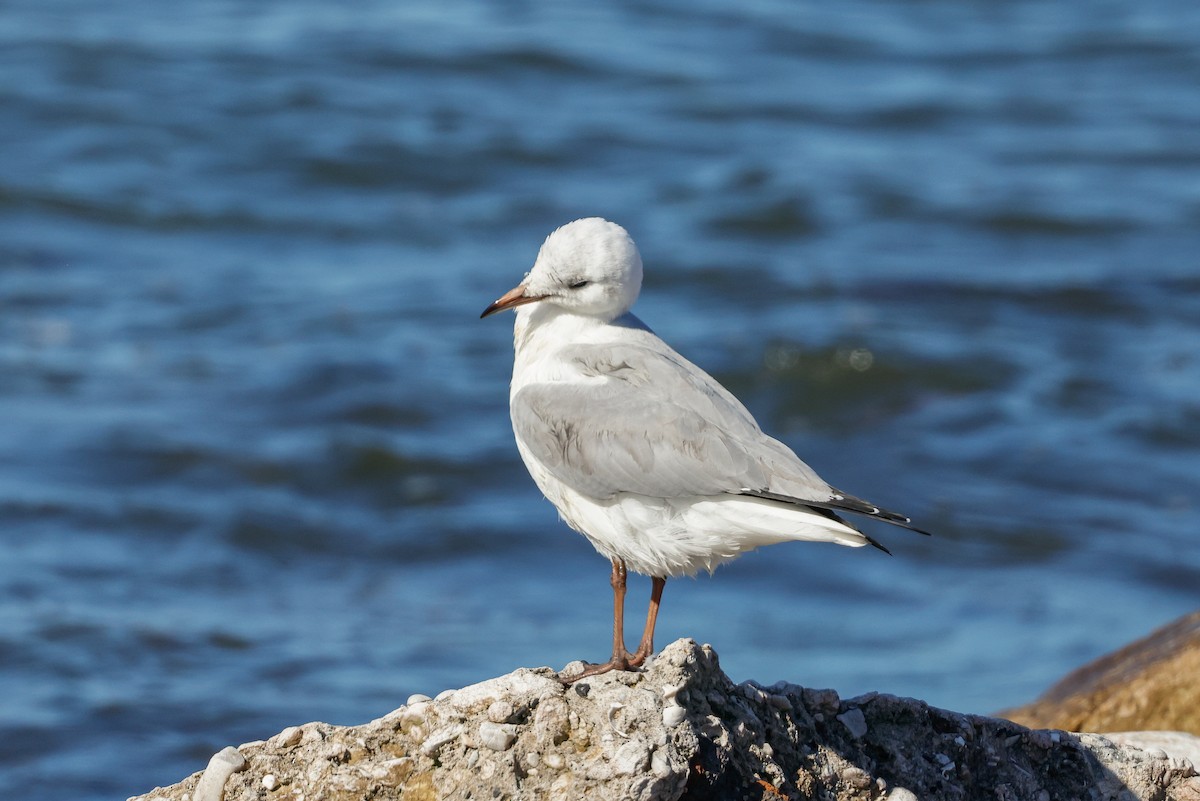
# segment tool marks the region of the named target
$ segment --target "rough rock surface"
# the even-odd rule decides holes
[[[1151,752],[1160,751],[1177,759],[1190,761],[1195,766],[1200,766],[1200,737],[1189,733],[1174,731],[1151,730],[1147,731],[1104,733],[1104,737],[1120,745],[1129,745]]]
[[[1096,735],[1027,729],[1009,721],[937,710],[920,701],[877,694],[842,700],[833,690],[816,690],[785,683],[735,685],[720,669],[714,651],[682,639],[667,647],[643,673],[610,673],[564,688],[551,669],[523,670],[427,700],[417,700],[377,720],[353,728],[311,723],[238,748],[247,765],[224,784],[226,800],[365,799],[695,799],[990,799],[1171,799],[1200,801],[1200,778],[1191,764],[1158,751],[1122,746]],[[200,773],[168,788],[155,790],[139,799],[217,801],[195,795]]]
[[[1024,725],[1083,731],[1171,730],[1200,735],[1200,612],[1195,612],[1164,626],[1146,637],[1070,673],[1032,704],[1000,714]]]

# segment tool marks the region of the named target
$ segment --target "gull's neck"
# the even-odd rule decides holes
[[[561,344],[590,340],[598,331],[611,323],[603,318],[575,313],[551,303],[535,303],[517,309],[514,327],[514,346],[518,357],[529,349],[540,349],[554,342]]]
[[[534,339],[556,339],[562,343],[573,342],[601,341],[622,336],[622,332],[632,329],[653,333],[651,329],[635,315],[628,311],[611,320],[601,317],[576,313],[551,304],[531,304],[517,309],[514,327],[514,345],[518,353]]]
[[[515,358],[510,394],[514,395],[523,387],[531,383],[577,380],[579,373],[571,354],[562,352],[577,346],[612,344],[645,341],[646,336],[655,339],[652,331],[634,315],[628,312],[611,321],[598,317],[575,313],[550,304],[532,304],[516,309],[516,321],[514,327]]]

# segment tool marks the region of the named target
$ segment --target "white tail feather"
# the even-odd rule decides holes
[[[867,538],[849,526],[826,516],[803,508],[751,497],[731,497],[699,501],[689,505],[683,513],[689,528],[720,529],[724,536],[738,539],[743,551],[767,545],[790,541],[830,542],[857,548],[869,543]]]

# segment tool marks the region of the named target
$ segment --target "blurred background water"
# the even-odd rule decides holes
[[[604,215],[628,227],[648,268],[639,316],[742,397],[765,425],[838,486],[911,514],[936,537],[872,529],[896,554],[794,544],[750,555],[710,577],[668,583],[658,643],[686,636],[713,643],[732,677],[889,692],[981,714],[1028,700],[1067,670],[1197,606],[1200,397],[1200,6],[1189,0],[1085,3],[673,2],[196,2],[12,0],[0,17],[0,713],[0,797],[121,799],[200,769],[213,751],[316,718],[349,725],[383,715],[414,692],[434,693],[518,668],[606,657],[610,620],[608,564],[559,521],[520,466],[507,419],[511,318],[477,320],[481,308],[521,278],[549,230],[579,216]],[[639,627],[648,581],[632,586],[631,627]]]

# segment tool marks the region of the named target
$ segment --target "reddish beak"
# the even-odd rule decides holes
[[[518,286],[503,295],[487,307],[480,316],[481,319],[494,313],[541,300],[545,296],[525,295],[525,286]]]

